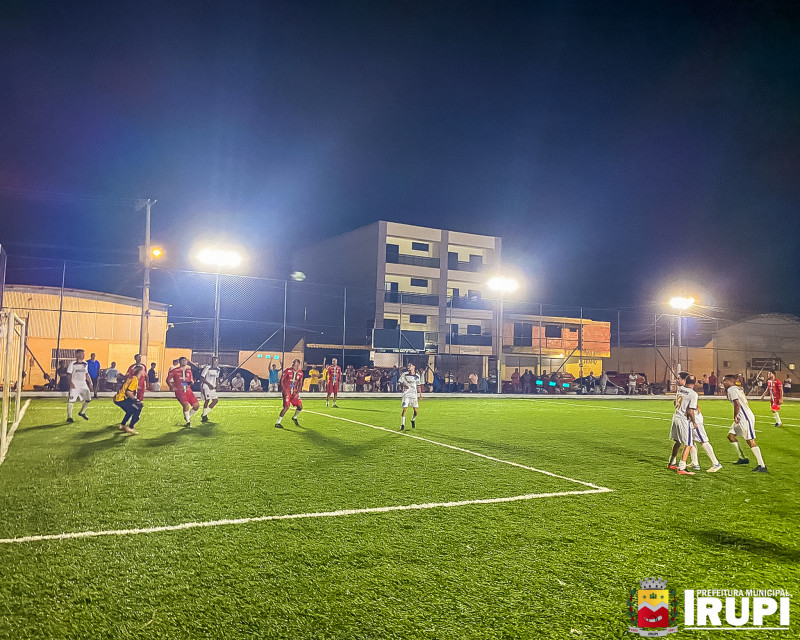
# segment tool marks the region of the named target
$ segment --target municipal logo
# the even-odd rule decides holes
[[[639,589],[631,589],[628,598],[628,606],[629,632],[638,634],[643,637],[661,637],[678,631],[677,624],[677,594],[675,589],[667,589],[667,581],[662,578],[653,577],[639,581]]]

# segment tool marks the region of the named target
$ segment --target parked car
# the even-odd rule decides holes
[[[621,388],[625,394],[627,393],[629,372],[606,371],[609,380],[609,384]],[[636,393],[648,393],[648,386],[646,374],[637,371],[637,376]]]

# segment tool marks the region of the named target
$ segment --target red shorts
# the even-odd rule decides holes
[[[283,395],[283,407],[286,408],[293,406],[299,409],[302,409],[302,401],[298,395],[289,396],[287,395]]]
[[[334,394],[338,394],[339,390],[339,383],[328,382],[327,385],[327,394],[329,395]]]
[[[771,410],[774,412],[776,412],[780,411],[781,406],[782,405],[773,403],[772,405],[771,403]]]
[[[191,388],[187,388],[186,390],[175,390],[175,396],[182,405],[187,403],[191,406],[193,406],[198,403],[198,402]]]

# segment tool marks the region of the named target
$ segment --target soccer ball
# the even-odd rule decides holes
[[[306,275],[303,272],[299,271],[295,271],[290,274],[290,276],[293,280],[298,281],[303,281],[306,279]]]

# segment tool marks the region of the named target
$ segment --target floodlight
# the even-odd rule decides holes
[[[677,297],[672,297],[669,301],[670,306],[675,309],[682,311],[686,310],[695,304],[696,300],[692,297],[687,297],[675,296]]]
[[[487,283],[490,289],[500,292],[502,294],[513,292],[519,287],[518,281],[512,278],[497,276],[490,279]]]
[[[162,248],[158,247],[152,247],[150,250],[150,256],[157,259],[162,257],[164,256],[164,252]]]
[[[209,247],[203,249],[198,252],[197,257],[201,263],[218,268],[237,268],[242,262],[242,255],[236,251]]]

